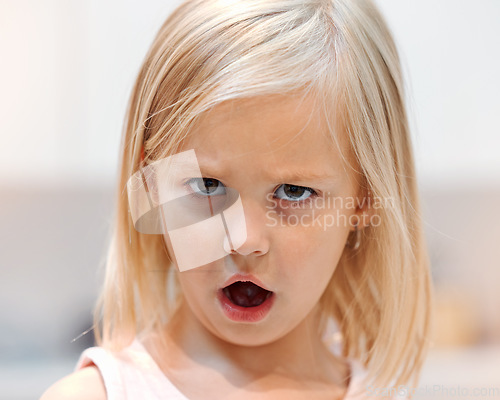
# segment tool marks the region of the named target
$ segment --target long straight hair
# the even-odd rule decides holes
[[[124,347],[138,334],[159,330],[173,313],[181,296],[175,277],[174,269],[161,235],[144,235],[133,229],[129,213],[126,189],[127,180],[141,166],[175,153],[191,128],[203,112],[226,100],[282,93],[315,93],[330,125],[333,142],[339,133],[348,135],[358,172],[371,198],[390,199],[390,206],[377,209],[380,224],[363,229],[358,250],[346,246],[335,272],[320,301],[323,321],[332,318],[337,322],[343,338],[342,355],[359,359],[367,367],[370,379],[378,385],[415,383],[427,350],[431,304],[431,287],[408,123],[404,100],[404,90],[397,49],[383,18],[370,0],[189,0],[180,5],[161,27],[146,57],[138,76],[130,99],[121,147],[120,172],[116,194],[116,206],[107,261],[105,282],[95,315],[97,325],[96,336],[99,344],[116,350]],[[144,146],[144,161],[140,156]]]

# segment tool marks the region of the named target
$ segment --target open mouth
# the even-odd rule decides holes
[[[259,306],[269,299],[273,293],[259,286],[252,282],[246,281],[238,281],[221,289],[230,302],[240,307],[246,307],[246,308]]]

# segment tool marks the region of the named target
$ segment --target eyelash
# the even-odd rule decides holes
[[[275,191],[273,197],[281,201],[287,201],[291,203],[301,203],[309,201],[313,198],[318,196],[318,194],[314,189],[307,187],[298,185],[286,184],[281,184]],[[300,200],[290,200],[277,197],[276,194],[281,188],[285,186],[285,185],[302,189],[309,192],[310,194],[306,199]]]
[[[203,177],[201,178],[191,178],[185,181],[184,184],[189,192],[190,196],[194,197],[198,199],[206,199],[209,197],[214,197],[214,196],[210,194],[206,194],[204,195],[199,192],[194,191],[191,186],[191,183],[196,182],[196,180],[203,179],[209,179],[217,182],[218,183],[223,184],[218,180],[213,178],[209,178]],[[216,190],[220,189],[218,187]],[[225,188],[224,184],[223,187]]]
[[[309,187],[302,186],[298,185],[286,184],[282,184],[277,187],[274,192],[273,197],[282,201],[287,201],[292,203],[296,203],[305,202],[319,195],[317,191]],[[302,200],[292,200],[280,198],[276,196],[277,191],[285,185],[302,189],[309,192],[310,194],[306,199]],[[187,186],[191,196],[198,198],[205,199],[212,196],[208,194],[206,195],[201,195],[197,192],[193,191],[190,184],[194,182],[198,179],[207,179],[212,180],[220,184],[225,188],[225,186],[218,179],[212,178],[203,177],[201,178],[191,178],[185,181],[183,185]]]

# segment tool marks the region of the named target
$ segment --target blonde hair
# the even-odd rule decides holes
[[[141,68],[130,99],[122,145],[120,177],[117,190],[116,211],[107,262],[105,283],[96,313],[96,320],[102,330],[96,332],[98,343],[116,349],[126,346],[137,334],[157,330],[166,322],[176,306],[179,298],[171,263],[161,235],[144,235],[131,228],[126,189],[127,180],[141,165],[174,153],[201,113],[226,100],[281,93],[310,92],[322,100],[326,115],[332,122],[332,136],[338,128],[347,133],[366,189],[373,198],[392,199],[392,206],[379,209],[380,225],[363,228],[360,248],[356,251],[346,246],[333,277],[321,299],[322,318],[334,317],[343,336],[343,355],[360,359],[369,370],[369,378],[381,387],[390,383],[401,384],[416,380],[427,350],[430,315],[431,288],[404,96],[402,79],[397,51],[386,24],[370,0],[189,0],[179,6],[162,26]],[[141,161],[141,147],[144,146],[145,160]]]

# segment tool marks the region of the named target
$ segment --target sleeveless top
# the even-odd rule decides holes
[[[189,400],[165,375],[142,344],[136,338],[132,344],[118,353],[114,353],[101,347],[92,347],[85,350],[81,355],[74,370],[78,370],[93,364],[98,368],[103,379],[108,400],[144,399],[149,400]],[[343,400],[356,400],[367,399],[366,392],[362,386],[362,380],[366,375],[366,370],[355,360],[349,360],[351,374],[346,396]]]

